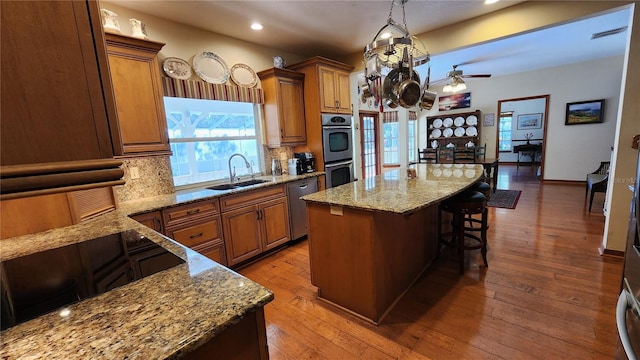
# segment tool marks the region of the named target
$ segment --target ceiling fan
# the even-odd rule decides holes
[[[443,92],[455,92],[466,89],[466,85],[463,78],[487,78],[491,77],[491,74],[482,74],[464,75],[462,70],[457,69],[459,68],[457,67],[463,64],[459,64],[457,65],[453,65],[451,71],[447,72],[447,77],[439,80],[434,81],[427,85],[432,85],[444,82],[448,82],[443,88]]]

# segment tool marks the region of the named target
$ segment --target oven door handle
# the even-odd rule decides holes
[[[323,126],[323,130],[340,129],[351,129],[351,126]]]
[[[616,320],[619,336],[624,349],[629,360],[637,360],[637,358],[632,347],[629,335],[627,330],[626,319],[627,308],[632,306],[629,302],[630,299],[628,297],[633,295],[623,288],[620,294],[617,302],[616,313]]]
[[[349,165],[353,163],[353,160],[349,160],[347,161],[339,162],[335,163],[325,164],[325,168],[337,167],[340,166]]]

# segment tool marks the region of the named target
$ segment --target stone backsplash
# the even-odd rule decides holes
[[[118,202],[122,202],[151,196],[167,194],[174,192],[174,187],[169,157],[167,156],[153,156],[146,157],[122,159],[124,163],[120,166],[124,171],[124,176],[125,184],[114,187]],[[137,168],[139,178],[135,179],[131,178],[132,168]]]

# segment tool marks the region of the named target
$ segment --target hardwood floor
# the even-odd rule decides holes
[[[604,225],[604,217],[597,209],[602,208],[603,196],[595,198],[592,213],[587,213],[583,186],[559,184],[540,184],[530,167],[501,165],[497,188],[523,190],[515,210],[490,208],[488,268],[483,267],[479,251],[467,253],[468,267],[464,275],[459,277],[455,253],[448,253],[432,266],[398,303],[381,325],[377,327],[317,300],[315,287],[310,284],[308,246],[305,239],[269,257],[240,270],[242,274],[272,290],[276,299],[265,307],[270,359],[619,359],[624,359],[618,344],[615,320],[615,308],[621,280],[622,259],[600,256],[598,252]]]

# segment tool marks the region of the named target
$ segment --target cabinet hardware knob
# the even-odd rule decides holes
[[[203,232],[199,232],[201,233],[195,234],[190,236],[190,239],[194,239],[200,237],[204,236],[203,235]]]
[[[185,213],[188,215],[191,215],[196,214],[200,212],[200,209],[198,208],[196,209],[189,210]]]

